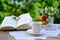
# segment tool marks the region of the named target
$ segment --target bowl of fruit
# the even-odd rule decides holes
[[[49,24],[49,19],[46,17],[47,16],[43,14],[37,18],[34,19],[34,21],[41,22],[42,23],[42,27],[47,27]]]

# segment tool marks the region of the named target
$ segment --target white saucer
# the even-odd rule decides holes
[[[26,31],[28,34],[35,35],[39,35],[43,33],[34,33],[33,34],[32,29],[30,29]]]

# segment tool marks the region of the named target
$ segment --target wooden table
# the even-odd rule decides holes
[[[9,32],[4,31],[0,31],[0,40],[15,40],[15,38],[10,35]]]
[[[0,31],[0,40],[17,40],[8,33],[10,32],[5,31]],[[50,37],[45,40],[60,40],[60,36],[58,37],[52,37],[54,38]],[[37,38],[36,40],[41,40]]]

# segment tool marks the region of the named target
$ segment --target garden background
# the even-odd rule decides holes
[[[37,18],[42,14],[40,13],[43,13],[47,15],[47,16],[52,15],[54,18],[54,23],[60,23],[60,0],[0,0],[0,22],[1,24],[3,19],[6,15],[7,16],[13,15],[18,16],[25,13],[30,13],[30,15],[34,18],[32,19]]]

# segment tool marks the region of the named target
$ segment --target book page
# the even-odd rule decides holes
[[[15,18],[14,20],[12,16],[6,16],[3,21],[0,28],[8,26],[6,27],[10,27],[10,26],[14,28],[16,27],[16,22]]]
[[[29,13],[25,13],[27,14],[23,14],[19,17],[21,18],[17,21],[17,27],[21,25],[27,24],[27,25],[32,22],[32,18]]]

